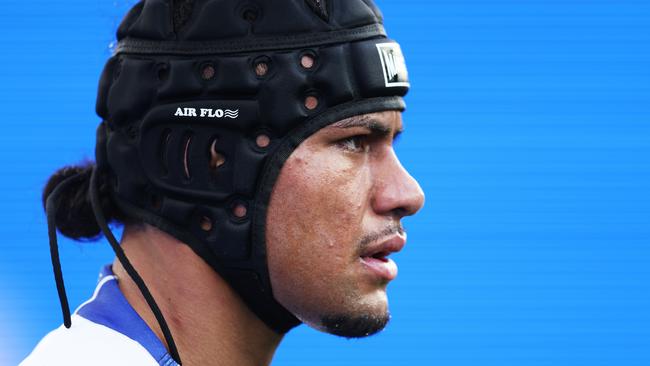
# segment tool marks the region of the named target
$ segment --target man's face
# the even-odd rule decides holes
[[[395,110],[354,117],[340,121],[322,129],[303,142],[293,153],[283,167],[272,193],[267,220],[267,253],[271,282],[275,298],[302,321],[318,329],[348,337],[362,337],[383,329],[389,319],[386,287],[398,272],[395,263],[386,256],[404,246],[406,235],[399,220],[404,216],[412,215],[423,206],[424,196],[418,184],[403,168],[395,155],[392,144],[395,137],[402,129],[401,114]]]

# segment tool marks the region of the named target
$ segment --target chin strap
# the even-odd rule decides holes
[[[101,209],[101,205],[97,188],[98,184],[97,180],[98,172],[97,166],[94,166],[91,176],[89,194],[93,211],[98,225],[107,239],[118,259],[138,288],[152,311],[161,329],[169,350],[171,356],[180,366],[182,363],[178,351],[170,330],[162,313],[155,300],[141,277],[132,265],[126,256],[123,250],[109,228],[104,215]]]

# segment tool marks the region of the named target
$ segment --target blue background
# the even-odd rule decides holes
[[[388,31],[403,46],[413,84],[405,117],[407,131],[397,145],[399,155],[427,193],[427,204],[418,216],[405,220],[410,239],[405,250],[395,256],[401,273],[389,289],[394,320],[384,333],[365,340],[347,340],[325,335],[303,326],[290,333],[278,351],[273,365],[554,365],[650,365],[650,13],[650,1],[557,1],[381,0]],[[0,7],[0,165],[2,173],[0,184],[0,365],[14,365],[26,355],[40,338],[62,322],[47,250],[46,224],[40,203],[40,191],[50,173],[60,166],[93,157],[96,84],[119,21],[133,1],[119,0],[30,1],[2,0]],[[72,309],[91,295],[100,266],[113,258],[106,242],[80,244],[61,239],[63,267]]]

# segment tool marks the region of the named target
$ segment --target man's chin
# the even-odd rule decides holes
[[[387,311],[383,314],[346,315],[334,315],[324,316],[321,320],[321,324],[319,328],[325,332],[336,335],[348,338],[360,338],[373,335],[384,329],[390,320],[390,314]]]

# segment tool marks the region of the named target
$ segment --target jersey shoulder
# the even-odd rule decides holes
[[[54,365],[85,366],[89,365],[102,366],[112,366],[116,365],[129,366],[156,366],[160,365],[141,344],[118,332],[103,325],[93,322],[78,315],[72,315],[72,327],[68,329],[62,326],[52,331],[41,340],[32,352],[19,366],[49,366]]]

